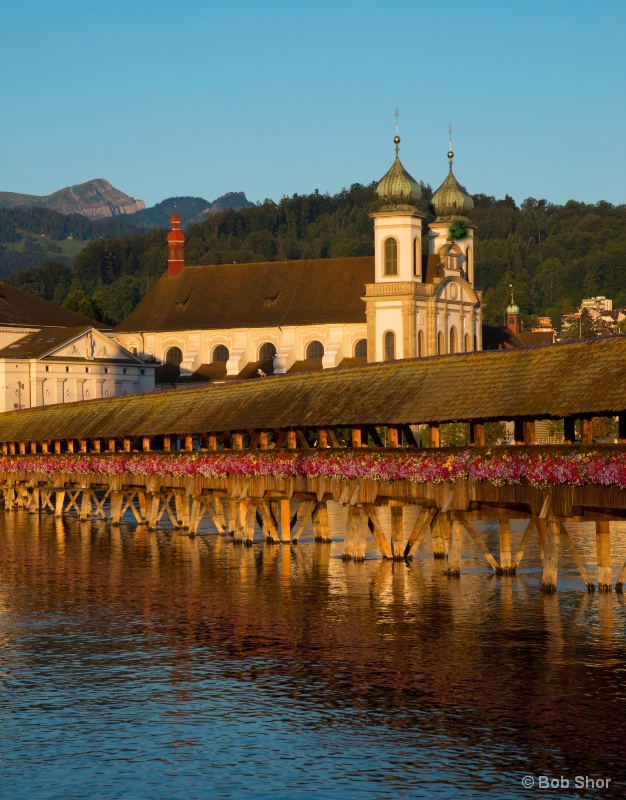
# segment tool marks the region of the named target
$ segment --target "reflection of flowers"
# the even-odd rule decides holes
[[[552,449],[548,452],[533,449],[476,451],[472,449],[445,451],[391,452],[322,450],[314,452],[274,451],[231,451],[166,454],[161,453],[129,454],[79,454],[20,456],[0,456],[0,473],[17,471],[45,473],[61,472],[90,473],[108,475],[126,473],[215,477],[237,476],[310,477],[320,476],[341,479],[361,478],[382,481],[408,480],[421,483],[448,483],[469,478],[498,485],[518,484],[525,480],[537,487],[559,484],[580,485],[588,484],[613,485],[626,489],[626,451],[593,452],[564,447]]]

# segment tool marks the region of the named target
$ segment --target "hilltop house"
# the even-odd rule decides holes
[[[117,341],[137,356],[152,356],[164,363],[162,378],[171,381],[239,379],[304,370],[318,370],[351,364],[482,350],[482,306],[480,293],[474,290],[474,228],[466,216],[474,202],[452,173],[453,152],[449,151],[449,174],[431,199],[436,219],[425,229],[424,215],[415,208],[422,189],[399,162],[399,136],[395,137],[396,160],[376,188],[380,209],[373,213],[375,252],[372,257],[220,265],[186,266],[180,216],[173,214],[168,239],[168,269],[134,311],[113,330]],[[428,236],[428,253],[423,255],[422,238]]]

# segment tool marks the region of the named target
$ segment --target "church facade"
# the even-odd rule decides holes
[[[432,207],[437,218],[426,227],[416,204],[421,199],[421,189],[399,160],[399,137],[395,137],[396,158],[377,188],[378,210],[372,213],[375,244],[374,257],[187,267],[184,260],[184,236],[179,215],[171,217],[172,229],[168,235],[168,270],[133,312],[114,331],[117,341],[134,355],[153,357],[162,362],[164,379],[175,383],[187,380],[222,380],[345,366],[351,364],[482,350],[482,303],[480,293],[474,290],[474,228],[466,216],[474,202],[452,173],[452,151],[448,176],[433,196]]]

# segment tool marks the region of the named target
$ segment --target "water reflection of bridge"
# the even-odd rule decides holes
[[[626,493],[618,486],[591,482],[578,486],[557,484],[541,489],[526,480],[499,486],[467,476],[450,482],[416,482],[408,475],[385,481],[339,474],[241,474],[238,464],[254,454],[310,453],[419,453],[415,425],[427,425],[430,452],[439,453],[441,425],[451,421],[468,423],[474,453],[485,447],[485,426],[488,421],[509,420],[514,424],[516,446],[550,454],[553,450],[535,445],[534,428],[537,419],[563,419],[565,440],[573,449],[576,426],[587,455],[602,453],[607,460],[621,456],[626,440],[626,337],[546,348],[423,359],[214,387],[90,401],[10,413],[0,417],[0,446],[5,458],[2,480],[5,507],[105,517],[117,526],[126,513],[151,530],[163,521],[195,535],[206,520],[241,544],[251,544],[259,533],[269,543],[296,543],[310,526],[317,541],[330,541],[329,502],[348,510],[343,535],[343,559],[362,561],[371,535],[384,559],[412,559],[423,541],[430,538],[434,557],[445,559],[448,576],[460,574],[463,537],[476,544],[492,570],[503,576],[517,571],[531,538],[536,536],[541,554],[544,592],[556,589],[560,549],[566,548],[588,589],[595,586],[568,528],[571,522],[595,522],[597,581],[601,592],[612,589],[610,522],[626,519]],[[144,467],[126,459],[134,453],[148,460],[158,451],[162,468],[169,459],[182,463],[178,447],[191,463],[198,454],[229,453],[228,474]],[[598,447],[593,445],[592,420],[600,415],[619,418],[619,445]],[[497,552],[477,530],[476,521],[495,520],[499,527]],[[524,519],[527,525],[515,551],[511,548],[511,521]],[[616,581],[620,590],[626,575],[626,563]]]

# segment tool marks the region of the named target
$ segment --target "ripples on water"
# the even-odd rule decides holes
[[[465,540],[461,580],[448,580],[442,563],[430,558],[427,541],[412,564],[382,562],[371,545],[365,564],[343,563],[340,541],[327,546],[304,539],[296,546],[234,547],[229,539],[209,531],[196,538],[138,528],[13,512],[0,517],[0,796],[11,798],[146,798],[357,798],[361,799],[450,798],[624,797],[626,754],[622,736],[626,708],[624,602],[622,595],[588,596],[564,553],[557,596],[541,596],[538,552],[531,546],[516,578],[493,578],[478,552]],[[522,787],[522,776],[612,778],[610,787],[596,792]],[[591,526],[570,526],[587,564],[594,573],[595,543]],[[614,549],[615,577],[626,556],[626,536]],[[492,551],[498,549],[496,528],[487,531]],[[522,530],[513,528],[514,550]]]

